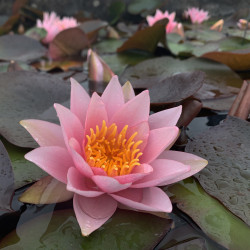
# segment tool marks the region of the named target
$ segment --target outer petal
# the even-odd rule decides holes
[[[153,168],[153,172],[142,179],[134,183],[131,187],[134,188],[140,188],[156,186],[164,182],[166,182],[174,178],[178,178],[181,175],[186,173],[190,171],[190,166],[182,164],[182,163],[176,161],[163,159],[157,159],[150,164]]]
[[[30,161],[36,164],[37,165],[49,174],[58,180],[62,182],[67,183],[67,173],[69,168],[74,165],[74,164],[70,155],[69,154],[67,149],[61,147],[55,146],[51,146],[49,147],[40,147],[33,150],[25,155],[25,158]]]
[[[98,176],[96,175],[92,177],[92,179],[101,190],[107,193],[112,193],[120,191],[128,188],[133,183],[120,184],[119,181],[118,181],[112,177],[108,176]]]
[[[132,86],[130,82],[128,80],[122,87],[122,89],[124,97],[124,101],[127,102],[136,96],[135,95],[135,94]]]
[[[101,98],[104,103],[108,114],[108,118],[110,119],[113,115],[116,112],[124,105],[124,101],[123,92],[117,76],[113,76],[105,90],[102,95]]]
[[[65,143],[67,146],[68,148],[68,142],[70,138],[75,138],[79,143],[81,145],[83,141],[84,135],[83,135],[84,130],[82,125],[80,121],[77,116],[70,111],[70,110],[63,106],[59,104],[56,104],[54,105],[61,124],[62,130],[64,137]]]
[[[67,183],[67,190],[71,191],[85,197],[96,197],[102,195],[103,193],[102,191],[98,190],[96,186],[92,184],[90,179],[86,179],[76,168],[72,167],[71,167],[68,172],[67,177],[68,182]]]
[[[102,125],[103,120],[108,121],[108,117],[104,102],[103,102],[101,98],[97,93],[93,93],[88,109],[86,117],[85,128],[85,135],[88,134],[86,135],[90,134],[90,128],[96,129],[96,125],[100,126],[99,127],[99,129]]]
[[[153,172],[153,168],[150,165],[146,164],[141,164],[143,165],[136,166],[131,174],[118,176],[114,177],[115,179],[119,181],[119,183],[124,184],[134,182],[141,179],[146,176]]]
[[[70,108],[72,112],[73,113],[77,116],[81,123],[83,127],[85,126],[85,122],[86,116],[87,111],[90,100],[90,98],[88,94],[85,90],[75,79],[71,78],[71,99]]]
[[[181,180],[189,177],[195,174],[201,170],[208,164],[207,160],[204,159],[195,155],[188,153],[176,151],[171,151],[167,150],[169,151],[165,151],[157,158],[160,159],[168,159],[181,162],[182,163],[190,166],[191,168],[189,172],[184,173],[181,175],[166,182],[161,183],[160,185],[167,185],[172,183],[177,182]]]
[[[112,216],[115,211],[117,207],[117,202],[109,196],[108,195],[104,195],[92,198],[88,198],[80,196],[76,194],[73,201],[74,209],[76,216],[78,222],[81,228],[82,234],[84,236],[86,236],[97,229],[101,226]]]
[[[125,125],[132,126],[133,126],[144,121],[148,121],[150,101],[148,91],[146,90],[141,93],[134,98],[129,101],[124,105],[123,104],[122,108],[117,111],[112,118],[110,124],[115,123],[116,123],[119,128],[123,128]]]
[[[140,159],[141,164],[142,163],[149,163],[151,162],[158,157],[159,154],[163,152],[165,148],[171,144],[176,138],[178,135],[179,128],[175,127],[165,127],[163,128],[156,129],[150,131],[147,145],[143,152],[143,154]]]
[[[131,188],[114,194],[110,194],[114,199],[123,204],[129,207],[139,210],[149,211],[160,212],[166,212],[168,213],[172,211],[172,205],[170,200],[166,193],[159,188],[155,187],[149,187],[151,188],[137,189],[131,189]]]
[[[55,124],[45,121],[30,119],[28,120],[24,120],[20,121],[20,124],[27,130],[40,146],[56,146],[65,147],[65,145],[61,128],[59,125]]]
[[[173,108],[158,112],[153,114],[149,116],[149,121],[148,119],[150,130],[151,130],[163,127],[175,126],[180,117],[182,109],[182,106],[178,106],[178,107]]]

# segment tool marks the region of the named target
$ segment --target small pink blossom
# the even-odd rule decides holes
[[[34,138],[40,146],[25,155],[26,159],[34,163],[56,179],[65,184],[68,190],[74,193],[73,203],[75,213],[83,235],[88,235],[106,222],[114,213],[118,206],[124,206],[129,209],[145,212],[164,212],[168,213],[172,211],[172,204],[166,193],[157,186],[168,185],[193,175],[205,167],[207,161],[197,156],[187,153],[168,150],[178,137],[179,129],[175,126],[180,116],[182,108],[180,106],[149,115],[150,101],[149,94],[147,90],[136,96],[129,82],[121,87],[117,76],[113,76],[110,82],[101,96],[94,92],[91,99],[82,86],[71,78],[71,98],[70,109],[58,104],[54,105],[60,121],[60,125],[38,120],[24,120],[20,122]]]
[[[245,28],[250,29],[250,24],[247,20],[243,19],[239,19],[238,23],[237,24],[238,28],[242,30],[243,30],[247,29]]]
[[[44,43],[49,43],[54,39],[57,34],[63,30],[70,28],[76,27],[78,25],[77,20],[71,17],[65,17],[61,19],[57,16],[55,12],[51,12],[50,15],[48,12],[44,12],[43,16],[43,20],[37,20],[37,27],[45,29],[47,31],[47,35],[46,36],[43,40]]]
[[[178,23],[174,21],[176,13],[174,12],[171,13],[171,14],[167,11],[164,12],[164,14],[161,10],[157,9],[156,12],[155,16],[147,16],[147,19],[146,17],[149,26],[153,26],[156,22],[162,19],[167,18],[169,21],[167,25],[166,26],[166,31],[167,33],[171,33],[174,32],[176,27]]]
[[[204,10],[193,7],[192,8],[188,8],[188,10],[184,12],[184,16],[187,18],[190,17],[191,21],[194,25],[194,23],[200,24],[204,21],[209,19],[211,17],[208,15],[208,11],[204,11]]]

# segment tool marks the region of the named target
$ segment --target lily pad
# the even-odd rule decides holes
[[[12,196],[14,192],[14,176],[11,163],[7,152],[2,142],[0,140],[0,181],[1,185],[0,190],[0,210],[4,209],[5,210],[11,210],[10,204],[11,202]]]
[[[99,229],[87,237],[83,237],[75,217],[73,210],[63,210],[59,211],[55,211],[53,215],[45,232],[41,228],[43,225],[43,221],[48,220],[47,214],[42,215],[21,225],[18,229],[22,234],[21,240],[17,235],[15,230],[1,240],[0,248],[9,247],[17,249],[21,248],[28,249],[31,247],[37,249],[41,248],[52,249],[93,249],[97,250],[106,249],[114,250],[118,249],[123,250],[132,249],[153,249],[162,238],[170,229],[172,222],[173,221],[160,218],[152,215],[129,211],[121,210],[116,211],[112,218]]]
[[[146,51],[152,53],[154,52],[159,42],[162,41],[165,43],[166,25],[168,23],[168,19],[163,19],[152,25],[154,26],[144,28],[144,29],[138,31],[126,41],[125,41],[123,45],[117,49],[117,52],[123,52],[127,50],[139,50]]]
[[[196,97],[202,100],[207,99],[213,99],[221,96],[230,96],[235,93],[235,88],[239,89],[242,84],[242,80],[238,75],[225,65],[214,62],[210,60],[198,58],[191,58],[184,60],[175,59],[171,57],[162,57],[146,60],[132,67],[127,68],[123,73],[120,80],[124,83],[129,80],[132,84],[141,81],[148,80],[151,78],[159,77],[159,79],[163,79],[181,73],[196,71],[203,71],[206,75],[204,81],[203,87],[196,93]],[[205,90],[209,89],[209,91]]]
[[[12,34],[10,35],[5,35],[0,37],[0,59],[3,60],[8,60],[27,61],[31,61],[41,57],[45,55],[46,51],[46,50],[38,41],[23,35]]]
[[[46,37],[47,33],[47,31],[45,29],[36,27],[34,27],[30,29],[25,32],[25,34],[26,36],[39,41]]]
[[[221,32],[215,31],[213,30],[200,29],[196,30],[189,30],[185,32],[185,37],[188,39],[192,40],[196,40],[204,42],[217,41],[225,37],[225,35]]]
[[[249,169],[250,161],[249,155],[250,141],[250,127],[248,122],[237,118],[229,116],[223,123],[208,130],[193,139],[193,141],[187,144],[186,151],[200,156],[208,160],[209,164],[206,168],[195,175],[198,179],[204,189],[211,195],[215,197],[219,200],[233,213],[250,226],[250,196],[249,187],[250,173]]]
[[[195,179],[189,178],[185,180],[164,189],[169,193],[170,193],[172,202],[177,203],[178,208],[190,216],[209,237],[228,249],[244,250],[249,248],[249,242],[250,228],[242,221],[238,217],[234,215],[230,212],[217,200],[208,195]]]
[[[115,53],[118,47],[120,47],[124,42],[124,40],[110,39],[108,40],[104,40],[98,43],[96,43],[93,47],[93,48],[98,54],[109,53]]]
[[[1,115],[0,124],[0,134],[13,144],[22,147],[36,147],[37,145],[29,134],[29,133],[25,131],[19,123],[19,121],[26,119],[43,119],[43,114],[47,115],[46,111],[52,108],[52,106],[55,102],[59,103],[64,102],[69,99],[70,91],[70,87],[65,82],[54,76],[42,73],[23,71],[19,71],[15,72],[0,73],[0,111]],[[54,112],[52,117],[50,114],[48,121],[49,120],[53,122],[58,121]]]
[[[47,175],[43,170],[31,162],[25,159],[24,155],[30,151],[30,149],[21,148],[13,145],[8,142],[2,138],[1,138],[8,153],[10,158],[14,174],[14,188],[17,189],[28,184],[38,180]]]

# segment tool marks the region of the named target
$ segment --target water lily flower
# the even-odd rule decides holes
[[[88,67],[88,71],[89,79],[96,82],[106,82],[108,83],[114,75],[113,71],[110,68],[102,59],[102,58],[97,55],[97,53],[90,49],[88,51],[87,57]]]
[[[166,26],[166,32],[169,33],[175,32],[175,29],[178,23],[174,21],[176,13],[174,12],[171,13],[171,14],[167,11],[164,12],[164,14],[161,10],[157,9],[156,12],[155,16],[147,16],[147,19],[146,17],[149,26],[153,26],[154,24],[155,23],[160,20],[166,18],[169,20],[168,24]]]
[[[221,32],[223,28],[224,22],[224,21],[225,20],[221,19],[219,20],[210,27],[210,30],[213,30]]]
[[[238,23],[237,24],[238,28],[242,29],[240,30],[244,30],[247,29],[245,28],[250,29],[250,24],[247,20],[243,19],[239,19]]]
[[[54,39],[57,34],[63,30],[70,28],[76,27],[78,25],[77,20],[71,17],[65,17],[62,19],[61,20],[59,16],[57,16],[55,12],[51,12],[50,15],[48,12],[44,12],[43,16],[43,20],[37,20],[37,27],[45,29],[47,31],[47,35],[46,36],[43,40],[44,43],[49,43]]]
[[[38,120],[24,120],[19,123],[29,132],[40,146],[25,155],[26,159],[36,164],[54,178],[65,184],[68,190],[74,193],[73,204],[75,213],[83,235],[88,235],[106,222],[114,213],[118,206],[124,206],[129,209],[146,212],[164,212],[168,213],[172,211],[172,205],[168,196],[159,186],[171,184],[197,173],[206,165],[207,161],[197,156],[187,153],[168,150],[178,137],[179,129],[175,126],[181,114],[181,106],[159,112],[149,116],[150,98],[147,90],[136,96],[131,86],[128,82],[121,88],[117,75],[113,76],[102,95],[95,93],[90,98],[82,86],[71,78],[71,96],[70,109],[58,104],[54,105],[60,121],[60,125]]]
[[[204,11],[204,10],[198,8],[192,7],[193,8],[188,8],[188,10],[184,12],[184,16],[187,18],[190,17],[192,23],[194,24],[197,23],[195,24],[200,24],[206,20],[207,20],[211,17],[208,15],[208,11]]]

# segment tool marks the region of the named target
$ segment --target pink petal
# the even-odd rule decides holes
[[[84,128],[85,125],[85,121],[87,110],[90,100],[90,98],[88,94],[85,90],[75,79],[71,78],[71,101],[70,106],[71,112],[75,114],[77,116],[81,123]]]
[[[175,126],[181,114],[182,108],[182,106],[178,106],[178,107],[173,108],[158,112],[153,114],[149,116],[149,120],[148,120],[150,128],[150,130],[156,129],[158,128],[171,126]]]
[[[191,168],[189,172],[184,173],[181,175],[166,182],[161,183],[160,185],[167,185],[172,183],[177,182],[181,180],[189,177],[195,174],[201,170],[208,164],[207,160],[204,159],[195,155],[188,153],[176,151],[172,151],[167,150],[169,151],[165,151],[157,158],[160,159],[167,159],[177,161],[183,163],[181,164],[189,165]]]
[[[162,183],[172,179],[177,178],[183,174],[188,173],[186,172],[190,171],[190,166],[182,164],[182,163],[176,161],[164,159],[157,159],[150,164],[153,168],[153,172],[138,181],[131,186],[133,188],[140,188],[156,186]]]
[[[67,149],[61,147],[55,146],[51,146],[47,147],[40,147],[33,150],[25,155],[25,158],[30,161],[37,165],[49,174],[58,180],[62,182],[67,183],[67,175],[68,169],[74,165],[74,164],[71,157],[68,152]]]
[[[63,133],[66,146],[68,147],[68,142],[70,138],[75,138],[79,143],[81,145],[83,141],[84,135],[84,130],[82,125],[80,121],[77,116],[68,109],[65,107],[59,104],[54,104],[57,114],[59,118]]]
[[[150,101],[148,91],[146,90],[141,93],[123,105],[122,108],[117,111],[112,118],[110,124],[115,123],[116,123],[119,128],[123,128],[125,125],[132,126],[136,125],[144,121],[148,121]]]
[[[148,187],[150,188],[138,189],[132,189],[132,188],[122,191],[119,192],[115,194],[110,194],[113,198],[124,205],[125,205],[134,209],[146,211],[162,212],[166,212],[168,213],[172,211],[172,205],[170,200],[166,193],[159,188],[155,187]]]
[[[149,133],[149,127],[148,122],[144,121],[146,122],[142,122],[134,126],[128,128],[127,133],[127,138],[130,138],[136,131],[137,133],[137,134],[134,139],[136,141],[142,140],[143,142],[144,143],[140,144],[138,148],[142,151],[146,147],[148,139]]]
[[[124,184],[128,183],[132,183],[143,178],[145,176],[153,172],[153,168],[150,165],[146,164],[141,164],[143,165],[136,166],[132,172],[131,174],[118,176],[114,177],[115,179],[119,181],[119,183]]]
[[[104,102],[103,102],[101,98],[97,93],[93,93],[92,97],[91,98],[87,113],[86,117],[85,128],[85,135],[91,134],[90,133],[90,128],[93,128],[95,131],[95,129],[97,125],[101,128],[103,120],[108,121],[108,117]]]
[[[29,120],[24,120],[20,121],[20,124],[27,130],[40,146],[56,146],[65,147],[65,145],[61,128],[59,125],[55,124],[45,121],[31,119]]]
[[[151,162],[159,156],[164,150],[166,148],[175,140],[178,135],[179,128],[175,127],[162,127],[164,128],[155,129],[150,131],[147,145],[143,152],[143,154],[140,159],[141,164],[142,163],[149,163]]]
[[[135,94],[132,86],[130,82],[128,81],[122,86],[123,96],[124,94],[124,99],[125,103],[129,101],[130,100],[135,97]]]
[[[123,92],[117,76],[113,76],[105,90],[102,95],[101,98],[104,103],[108,114],[108,118],[110,119],[113,115],[116,112],[124,105],[124,101]]]
[[[117,202],[107,195],[103,195],[96,197],[92,198],[88,198],[80,196],[76,194],[73,201],[74,209],[78,223],[79,223],[83,237],[88,235],[97,229],[101,226],[112,216],[115,211],[117,207]]]
[[[83,175],[90,178],[92,175],[93,177],[93,173],[90,166],[88,164],[79,153],[76,152],[74,148],[70,147],[70,151],[72,158],[74,162],[74,165],[82,175]]]
[[[83,176],[76,168],[72,167],[68,170],[67,179],[67,190],[71,191],[85,197],[96,197],[102,195],[103,193],[102,191],[98,190],[94,183],[90,183],[91,180]]]
[[[133,183],[120,184],[119,181],[118,181],[112,177],[108,176],[98,176],[96,175],[92,177],[92,179],[101,190],[107,193],[112,193],[120,191],[128,188]]]
[[[155,18],[151,16],[147,16],[146,18],[149,26],[152,26],[154,23]]]
[[[107,176],[107,174],[104,169],[97,167],[91,167],[92,171],[93,171],[94,175],[100,175]]]
[[[82,154],[82,150],[81,146],[78,141],[74,138],[70,138],[69,142],[69,146],[74,149],[77,153],[81,155]]]

